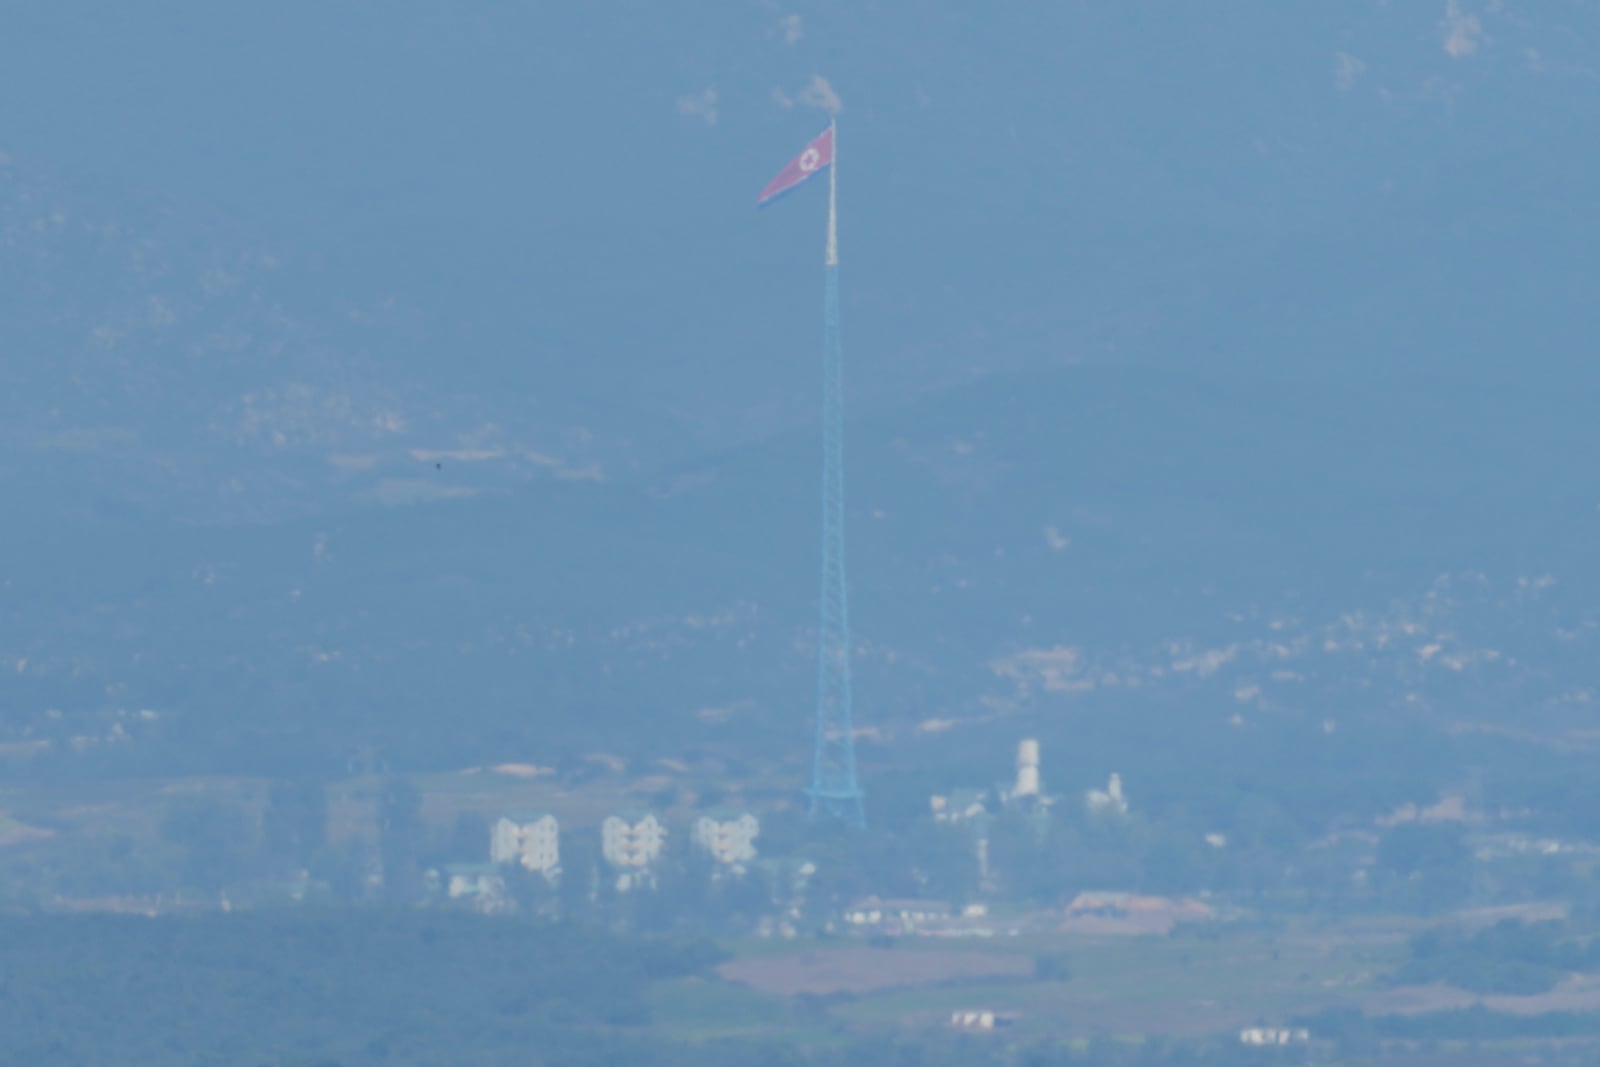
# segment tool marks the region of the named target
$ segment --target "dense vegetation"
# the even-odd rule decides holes
[[[1526,923],[1509,919],[1474,933],[1434,929],[1411,940],[1409,961],[1393,976],[1397,983],[1444,982],[1476,993],[1528,995],[1547,992],[1569,974],[1600,969],[1600,942],[1574,937],[1564,924],[1555,922]]]
[[[626,1047],[626,1036],[650,1021],[643,993],[652,982],[701,972],[715,956],[704,946],[621,940],[590,929],[497,922],[465,915],[342,911],[313,914],[263,913],[149,920],[128,917],[0,919],[0,1032],[5,1034],[7,1063],[137,1065],[222,1063],[389,1064],[499,1064],[512,1049],[529,1051],[527,1062],[599,1062]]]
[[[1295,1020],[1335,1047],[1338,1055],[1356,1063],[1411,1062],[1407,1055],[1420,1053],[1422,1062],[1500,1064],[1512,1061],[1506,1048],[1479,1048],[1480,1043],[1540,1040],[1537,1064],[1593,1064],[1596,1039],[1600,1039],[1600,1014],[1560,1011],[1523,1015],[1476,1006],[1466,1009],[1374,1016],[1351,1009],[1331,1010]],[[1440,1049],[1445,1042],[1457,1043],[1455,1048]]]

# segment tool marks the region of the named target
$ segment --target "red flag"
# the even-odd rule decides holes
[[[832,164],[834,152],[833,130],[831,126],[817,137],[767,185],[758,198],[757,205],[763,205],[794,188]]]

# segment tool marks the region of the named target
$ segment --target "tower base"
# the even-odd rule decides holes
[[[805,790],[810,802],[810,816],[814,819],[825,814],[850,827],[859,829],[865,827],[863,799],[864,793],[859,788],[827,790],[813,787]]]

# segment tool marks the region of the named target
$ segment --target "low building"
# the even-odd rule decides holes
[[[1239,1037],[1242,1044],[1252,1046],[1283,1046],[1308,1043],[1310,1039],[1309,1031],[1304,1029],[1259,1028],[1247,1028],[1240,1031]]]
[[[1127,892],[1088,891],[1079,893],[1065,908],[1063,931],[1080,933],[1147,935],[1165,935],[1180,923],[1205,921],[1215,918],[1214,910],[1203,902],[1189,898],[1171,898],[1139,895]]]
[[[666,827],[652,812],[609,815],[601,824],[601,848],[603,857],[611,866],[627,871],[646,870],[661,858],[667,834]]]
[[[552,878],[559,872],[560,852],[559,823],[555,816],[547,813],[511,813],[499,818],[491,829],[490,862],[499,865],[516,863],[528,870]]]
[[[449,864],[444,869],[443,887],[449,899],[470,899],[487,902],[497,901],[504,895],[505,883],[499,869],[491,864]]]
[[[935,795],[930,798],[930,809],[936,821],[954,823],[972,822],[982,824],[987,822],[989,815],[989,791],[975,788],[963,788],[952,791],[949,795]]]
[[[1084,891],[1077,894],[1065,909],[1069,917],[1092,915],[1115,917],[1127,914],[1129,903],[1135,899],[1134,894],[1127,891]]]
[[[718,863],[731,866],[748,864],[756,859],[755,841],[760,831],[759,819],[750,812],[724,812],[706,812],[696,818],[692,827],[692,839],[695,845],[703,849]]]
[[[924,924],[950,920],[954,914],[953,906],[946,901],[911,899],[883,899],[868,897],[847,909],[842,918],[852,926],[860,928],[873,927],[889,932],[909,932]]]
[[[1089,813],[1099,815],[1123,816],[1127,814],[1129,809],[1128,803],[1123,791],[1122,782],[1119,774],[1111,773],[1106,790],[1090,790],[1085,795],[1085,807]]]
[[[1001,1012],[985,1009],[952,1010],[949,1023],[952,1028],[966,1031],[987,1032],[1013,1024],[1021,1016],[1016,1012]]]

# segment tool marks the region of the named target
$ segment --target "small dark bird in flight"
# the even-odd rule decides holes
[[[436,462],[435,466],[437,471],[438,470],[442,469],[442,463]]]

